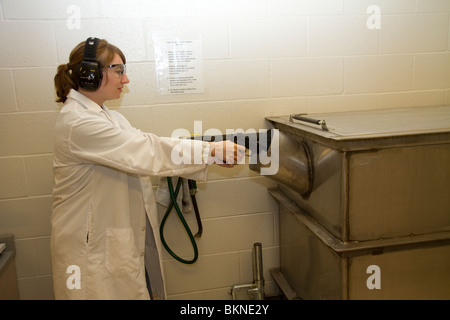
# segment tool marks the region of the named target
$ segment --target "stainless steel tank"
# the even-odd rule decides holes
[[[450,106],[441,107],[407,108],[373,111],[318,114],[313,116],[297,115],[267,118],[279,132],[279,171],[271,177],[279,182],[278,188],[269,190],[280,205],[280,270],[274,272],[287,283],[300,299],[450,299]],[[251,170],[259,171],[262,165],[252,165]],[[370,281],[377,282],[382,288],[374,288]]]

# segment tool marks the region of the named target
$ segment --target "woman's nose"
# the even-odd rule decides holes
[[[124,74],[121,80],[121,83],[126,84],[130,82],[128,76],[125,74]]]

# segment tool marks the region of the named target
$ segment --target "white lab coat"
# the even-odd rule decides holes
[[[55,129],[53,210],[51,218],[51,251],[54,293],[56,299],[149,299],[145,278],[144,253],[146,262],[154,261],[147,266],[154,295],[164,299],[165,293],[161,260],[159,256],[160,245],[158,216],[150,176],[183,176],[198,180],[206,180],[207,167],[206,160],[199,164],[175,164],[171,159],[172,148],[178,144],[201,148],[205,160],[209,152],[209,144],[201,141],[181,140],[160,137],[134,129],[120,113],[99,106],[77,91],[71,90],[58,118]],[[146,232],[146,214],[151,228]]]

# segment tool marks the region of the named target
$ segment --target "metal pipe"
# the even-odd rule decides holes
[[[263,275],[262,254],[262,247],[261,243],[254,243],[252,255],[253,257],[253,278],[255,282],[263,280]]]
[[[305,142],[280,131],[279,134],[279,168],[276,174],[267,176],[291,188],[302,195],[304,198],[308,198],[313,190],[317,188],[330,178],[334,174],[339,171],[339,152],[327,147],[312,147]],[[255,165],[249,165],[250,169],[259,173],[262,167],[270,166],[272,164],[263,165],[259,162]],[[269,152],[273,151],[269,148]]]
[[[264,285],[263,268],[262,251],[262,247],[261,243],[257,242],[259,243],[254,243],[252,252],[253,260],[253,274],[254,284],[256,285],[258,297],[259,301],[264,299]]]
[[[291,137],[284,133],[279,132],[279,164],[278,173],[267,176],[289,186],[304,196],[308,196],[312,189],[312,167],[312,160],[309,154],[309,150],[305,144]],[[255,165],[250,165],[250,169],[257,172],[260,172],[261,168],[271,165],[264,165],[259,162]],[[273,159],[275,155],[271,155]]]
[[[230,290],[233,300],[262,300],[265,298],[264,289],[263,265],[262,254],[262,247],[261,243],[254,243],[252,250],[253,283],[234,284]]]

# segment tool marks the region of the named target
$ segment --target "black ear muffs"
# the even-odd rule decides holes
[[[102,77],[101,69],[97,61],[96,56],[97,47],[99,43],[100,39],[91,37],[86,40],[83,61],[79,64],[78,69],[78,73],[79,87],[87,91],[95,91],[99,88]]]

